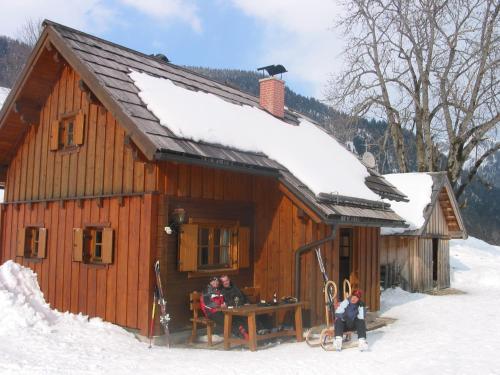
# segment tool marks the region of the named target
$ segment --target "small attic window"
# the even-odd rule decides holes
[[[74,141],[74,129],[75,117],[71,117],[63,120],[59,123],[59,149],[69,148],[75,146]]]
[[[84,140],[85,120],[85,115],[82,110],[75,112],[63,115],[52,123],[51,131],[50,148],[53,151],[71,149],[83,144]]]

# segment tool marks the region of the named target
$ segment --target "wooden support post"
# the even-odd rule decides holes
[[[228,350],[229,348],[230,350],[231,329],[232,325],[232,315],[230,314],[224,314],[224,349]]]
[[[249,348],[251,351],[255,351],[257,348],[256,327],[256,317],[255,312],[253,312],[248,315],[248,327],[249,333],[248,331],[249,336],[249,340],[248,344]]]
[[[295,309],[295,325],[296,339],[299,343],[303,341],[303,335],[302,316],[302,306],[298,305]]]

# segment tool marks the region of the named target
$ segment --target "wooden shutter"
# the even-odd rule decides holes
[[[40,228],[38,229],[39,233],[38,252],[38,257],[41,258],[45,258],[46,256],[47,233],[47,228]]]
[[[114,232],[112,228],[105,228],[103,229],[102,238],[102,263],[109,264],[113,263],[113,236]]]
[[[82,145],[84,142],[84,136],[85,120],[85,116],[84,112],[80,110],[76,116],[74,126],[74,143],[77,145]]]
[[[84,232],[82,228],[73,228],[73,261],[83,262],[83,248],[84,236]]]
[[[51,151],[55,151],[59,149],[59,130],[60,124],[58,120],[53,120],[51,124],[50,141],[50,149]]]
[[[238,234],[238,262],[239,268],[246,268],[250,267],[250,227],[240,227]]]
[[[19,228],[18,231],[17,246],[17,250],[16,255],[22,257],[26,256],[25,255],[25,250],[26,232],[26,228]]]
[[[198,263],[198,225],[194,224],[185,224],[181,226],[179,241],[179,271],[196,271]]]

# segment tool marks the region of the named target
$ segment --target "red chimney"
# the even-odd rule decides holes
[[[284,108],[285,86],[284,81],[273,76],[259,80],[260,88],[260,106],[262,107],[273,115],[280,118],[284,118]]]

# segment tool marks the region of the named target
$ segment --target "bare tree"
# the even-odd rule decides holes
[[[18,39],[23,42],[27,44],[28,46],[33,47],[36,43],[43,30],[43,19],[36,19],[28,18],[20,28],[18,32]]]
[[[345,31],[348,41],[345,53],[347,69],[332,80],[330,98],[337,106],[354,116],[375,115],[382,117],[388,122],[388,131],[393,142],[400,171],[408,172],[408,163],[402,129],[412,130],[416,137],[417,167],[419,171],[433,171],[438,169],[438,154],[445,153],[447,160],[445,167],[458,197],[475,176],[480,166],[488,156],[500,149],[496,136],[500,119],[499,108],[500,88],[498,74],[500,70],[499,0],[347,0],[345,4],[346,14],[339,24]],[[470,160],[475,152],[479,153],[474,160]],[[465,168],[468,173],[463,177]]]

